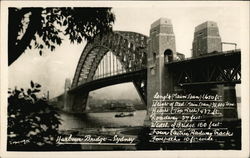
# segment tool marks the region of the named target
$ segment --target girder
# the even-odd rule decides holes
[[[170,72],[171,70],[174,75],[174,81],[176,86],[183,86],[203,84],[217,84],[236,83],[240,83],[241,81],[241,52],[240,50],[236,50],[231,52],[214,54],[200,57],[186,60],[182,61],[174,62],[166,64],[167,67],[168,65]]]
[[[87,43],[82,53],[77,66],[71,88],[69,92],[76,100],[73,104],[76,111],[80,109],[84,111],[87,101],[89,91],[116,84],[127,82],[133,82],[139,95],[146,105],[147,101],[147,44],[148,38],[144,35],[132,32],[116,31],[102,37],[97,36],[92,43]],[[170,81],[174,87],[179,86],[185,86],[214,84],[239,83],[241,82],[241,51],[239,50],[228,52],[220,52],[210,53],[206,55],[184,60],[165,63],[167,70],[171,77]],[[110,58],[110,51],[115,57]],[[110,64],[112,58],[113,60],[113,64]],[[100,76],[95,76],[95,74],[102,75]],[[121,65],[117,65],[118,61]],[[117,68],[111,68],[111,66],[116,67]],[[100,64],[102,67],[98,68]]]
[[[147,60],[146,56],[147,40],[147,36],[134,32],[114,31],[114,32],[106,35],[101,38],[100,36],[97,36],[92,43],[87,43],[82,53],[78,63],[77,67],[72,84],[72,88],[76,87],[87,82],[92,81],[96,70],[100,62],[107,52],[110,51],[116,56],[122,65],[126,72],[130,72],[140,70],[146,68],[146,64]]]
[[[86,84],[81,84],[81,85],[74,88],[71,88],[69,91],[70,94],[76,94],[83,93],[91,91],[104,87],[117,84],[129,82],[133,82],[139,92],[139,94],[145,95],[146,93],[146,77],[147,77],[146,73],[147,69],[144,69],[140,70],[126,73],[124,74],[120,74],[94,80],[84,83]],[[146,98],[143,98],[144,102],[145,101],[144,99]]]
[[[133,32],[115,31],[112,33],[110,33],[102,37],[96,36],[92,42],[88,42],[85,47],[81,55],[76,69],[71,88],[69,92],[72,98],[72,110],[76,112],[83,112],[86,107],[89,91],[90,91],[107,86],[127,82],[133,82],[142,100],[146,103],[146,84],[147,52],[147,36]],[[112,69],[116,71],[126,72],[127,73],[113,72],[107,72],[111,74],[105,74],[105,69],[112,64],[105,64],[105,56],[108,52],[112,52],[118,61],[115,61],[115,64],[120,63],[121,65],[121,70],[116,69]],[[99,64],[103,64],[102,70],[104,78],[98,78],[94,77],[97,72],[95,71],[102,71],[98,69]],[[110,58],[107,62],[111,62]],[[104,61],[101,63],[102,59]]]
[[[134,80],[133,83],[137,91],[140,95],[138,96],[140,96],[142,101],[143,101],[146,106],[147,104],[147,98],[146,100],[147,94],[147,80],[146,78],[142,78],[138,80]]]

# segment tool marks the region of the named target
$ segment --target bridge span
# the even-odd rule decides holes
[[[88,42],[81,55],[76,69],[72,84],[65,87],[65,92],[62,96],[63,100],[63,109],[70,112],[84,112],[86,108],[89,92],[103,87],[132,81],[136,89],[142,100],[146,106],[149,114],[152,103],[152,99],[155,93],[163,94],[174,92],[184,92],[188,91],[196,93],[218,93],[224,96],[224,100],[236,102],[235,84],[241,84],[241,50],[237,49],[230,51],[223,51],[221,46],[227,42],[222,42],[216,22],[209,21],[201,24],[195,28],[192,52],[192,58],[186,58],[183,54],[176,52],[175,36],[173,30],[173,25],[170,19],[162,18],[152,24],[149,37],[135,32],[115,31],[102,37],[98,36],[92,42]],[[233,110],[225,112],[225,117],[232,118],[237,118],[237,106]]]

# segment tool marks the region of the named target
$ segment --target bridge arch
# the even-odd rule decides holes
[[[118,59],[127,72],[139,70],[146,68],[147,57],[146,56],[147,41],[148,37],[144,35],[134,32],[114,31],[114,32],[104,36],[104,37],[97,36],[92,43],[87,43],[82,53],[77,66],[73,80],[72,84],[72,88],[76,87],[89,81],[93,80],[93,76],[100,62],[107,52],[111,51]]]
[[[87,43],[81,55],[77,65],[73,80],[71,87],[71,92],[83,85],[88,83],[94,80],[94,76],[99,64],[103,58],[108,52],[112,52],[116,57],[119,61],[127,73],[129,73],[142,70],[147,68],[147,43],[148,37],[139,33],[131,32],[119,31],[115,31],[101,37],[99,36],[95,37],[93,41]],[[81,94],[73,94],[72,105],[72,111],[84,111],[87,101],[89,89],[85,91],[81,89]],[[145,86],[146,81],[145,81],[139,80],[133,80],[134,85],[136,88],[143,101],[146,102],[146,90]]]

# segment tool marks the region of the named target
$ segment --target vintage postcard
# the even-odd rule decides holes
[[[99,157],[210,157],[216,158],[220,157],[247,158],[249,153],[249,1],[155,1],[119,1],[62,1],[1,1],[1,8],[1,142],[1,157],[17,157],[21,155],[31,157],[39,153],[39,157],[78,157],[82,156]]]

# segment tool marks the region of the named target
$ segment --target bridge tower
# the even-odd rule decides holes
[[[175,40],[175,36],[173,30],[173,26],[171,20],[166,18],[160,18],[160,19],[156,21],[151,25],[149,42],[148,43],[148,50],[147,57],[148,59],[147,74],[147,117],[145,120],[145,125],[149,125],[149,116],[151,113],[152,100],[155,94],[157,93],[161,95],[165,95],[168,91],[169,92],[173,91],[172,77],[170,73],[168,71],[166,66],[165,65],[166,62],[170,62],[176,59],[177,57]]]
[[[197,57],[205,55],[211,53],[213,53],[218,52],[216,53],[222,52],[222,47],[221,38],[219,33],[219,29],[217,23],[212,21],[207,21],[195,27],[194,37],[193,44],[192,53],[192,57]],[[225,120],[228,119],[236,119],[237,117],[236,97],[235,84],[233,83],[225,83],[227,84],[213,85],[200,85],[199,90],[204,93],[208,92],[209,93],[218,94],[223,96],[223,101],[226,102],[230,102],[235,104],[235,106],[231,109],[227,110],[223,110],[223,117]],[[192,92],[198,91],[197,90],[198,86],[192,88],[195,88],[193,89],[188,89]]]
[[[219,34],[219,29],[216,22],[211,21],[207,21],[195,27],[194,38],[193,42],[192,55],[194,57],[200,56],[209,53],[216,52],[220,52],[222,51],[221,38]]]
[[[71,107],[70,104],[71,106],[70,100],[69,93],[68,95],[68,90],[70,90],[71,86],[71,80],[68,78],[65,79],[64,92],[64,97],[63,95],[64,99],[63,104],[63,109],[66,111],[71,111]]]
[[[71,87],[71,82],[70,78],[66,78],[65,83],[64,90],[65,92],[69,90]]]

